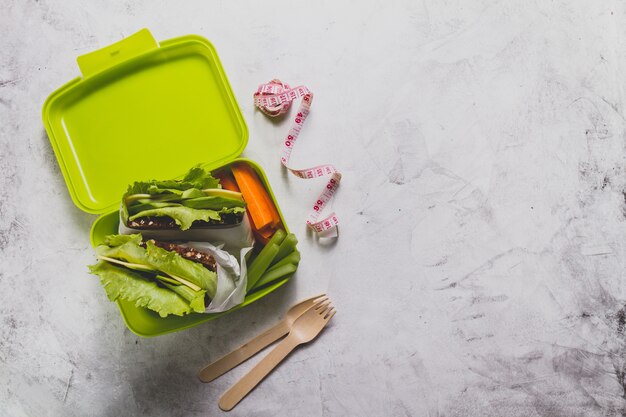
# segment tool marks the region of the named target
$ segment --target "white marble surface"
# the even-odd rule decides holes
[[[234,416],[626,416],[626,296],[625,267],[626,103],[626,9],[621,1],[448,1],[346,2],[164,1],[0,0],[0,416],[220,416],[216,402],[222,392],[256,362],[257,358],[207,386],[193,376],[200,366],[220,356],[274,322],[297,299],[328,290],[339,312],[317,342],[298,351],[230,414]],[[41,106],[49,93],[78,74],[75,57],[120,39],[143,27],[149,27],[158,40],[194,32],[210,39],[216,46],[251,131],[245,154],[264,165],[286,216],[301,241],[303,263],[293,283],[253,305],[214,322],[150,340],[137,337],[125,328],[116,306],[108,302],[97,280],[85,270],[93,258],[87,235],[94,218],[73,206],[41,123]],[[278,145],[287,125],[272,123],[253,109],[251,94],[257,84],[275,77],[309,86],[316,94],[313,110],[294,155],[295,166],[331,161],[344,171],[344,181],[334,206],[343,224],[338,242],[321,244],[307,235],[303,222],[307,206],[321,184],[284,176],[278,162]]]

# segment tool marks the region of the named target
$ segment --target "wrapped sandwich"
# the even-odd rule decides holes
[[[112,235],[107,237],[103,243],[96,248],[98,263],[89,267],[92,273],[99,276],[108,297],[111,301],[123,300],[155,311],[162,317],[172,314],[181,316],[193,312],[223,311],[242,302],[245,295],[246,283],[245,257],[246,251],[242,251],[240,263],[228,253],[208,243],[198,242],[178,243],[146,239],[140,234],[132,235]]]
[[[254,240],[246,213],[246,206],[240,193],[222,189],[219,180],[200,167],[194,167],[180,180],[155,180],[139,182],[130,185],[123,197],[120,209],[120,220],[119,233],[124,234],[140,233],[146,238],[187,241],[203,241],[226,245],[225,249],[235,253],[242,248],[252,246]]]

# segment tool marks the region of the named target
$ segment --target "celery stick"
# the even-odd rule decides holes
[[[200,313],[204,312],[206,308],[205,305],[205,298],[206,290],[195,291],[190,288],[183,285],[172,285],[166,282],[162,282],[165,286],[183,298],[189,303],[192,310]]]
[[[285,238],[286,234],[284,230],[280,229],[279,229],[274,232],[268,243],[268,245],[272,244],[281,245],[281,244]]]
[[[298,267],[293,264],[286,264],[268,271],[256,282],[255,288],[268,284],[290,274],[294,273]]]
[[[274,260],[271,265],[275,264],[294,251],[298,241],[296,237],[293,233],[289,233],[284,239],[280,245],[279,252]]]
[[[157,275],[156,278],[165,283],[168,283],[172,285],[184,285],[177,281],[175,279],[165,276],[161,275]]]
[[[272,244],[281,245],[281,244],[285,238],[286,234],[284,230],[280,229],[279,229],[274,232],[274,233],[268,242],[265,246],[266,247]],[[258,254],[253,254],[250,260],[250,264],[254,262],[258,256]]]
[[[278,252],[279,248],[277,244],[270,241],[253,261],[247,271],[247,291],[249,291],[256,283],[261,276],[267,269]]]
[[[281,267],[287,264],[291,264],[298,265],[299,262],[301,258],[300,253],[296,250],[293,251],[293,252],[286,256],[278,262],[277,262],[270,266],[270,268],[266,271],[268,272]],[[279,249],[279,254],[280,252],[280,247]]]

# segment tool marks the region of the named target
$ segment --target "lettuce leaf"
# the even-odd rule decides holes
[[[139,245],[141,242],[141,234],[136,234],[134,235],[115,235],[107,236],[104,245],[97,246],[95,250],[97,255],[112,258],[123,260],[131,263],[149,266],[155,269],[149,260],[145,249]],[[122,241],[127,237],[131,237],[125,242]]]
[[[96,255],[117,259],[135,264],[144,265],[156,273],[160,272],[164,274],[185,279],[203,289],[212,299],[215,295],[215,290],[217,286],[217,274],[209,270],[199,263],[184,258],[175,252],[171,252],[157,246],[151,241],[146,241],[146,247],[140,246],[142,241],[141,234],[133,235],[110,235],[105,238],[105,244],[96,246]]]
[[[190,199],[204,197],[207,195],[201,190],[196,188],[192,188],[192,189],[185,190],[181,195],[181,199]]]
[[[155,185],[151,185],[148,189],[149,194],[153,195],[152,199],[153,198],[169,198],[173,196],[174,199],[180,199],[182,195],[186,190],[193,189],[189,184],[184,187],[181,186],[182,190],[174,188],[168,188],[162,187]]]
[[[117,235],[109,235],[105,237],[104,241],[104,245],[112,247],[116,246],[120,246],[129,242],[133,242],[137,245],[140,245],[142,241],[142,234],[137,234],[125,235],[119,234]]]
[[[198,198],[192,198],[185,200],[181,201],[181,204],[185,206],[197,209],[204,209],[221,210],[222,208],[241,207],[245,207],[245,202],[241,200],[234,199],[217,196],[207,196],[205,195]]]
[[[195,291],[188,287],[183,285],[178,285],[166,282],[162,282],[165,286],[179,295],[189,302],[190,307],[193,311],[202,313],[206,310],[205,302],[205,298],[206,290]],[[164,277],[158,276],[156,277],[161,280]]]
[[[203,266],[202,264],[185,259],[175,252],[171,252],[158,247],[151,241],[146,242],[146,248],[140,246],[142,239],[141,233],[132,235],[110,235],[105,238],[105,244],[96,247],[97,255],[126,261],[135,264],[144,265],[156,272],[161,272],[165,274],[182,278],[202,288],[212,299],[215,294],[217,282],[217,275]]]
[[[128,209],[128,215],[134,215],[143,211],[157,209],[167,207],[176,207],[182,205],[178,203],[166,202],[160,202],[154,201],[156,202],[148,202],[137,204],[131,205]]]
[[[146,244],[146,253],[149,264],[157,270],[172,276],[177,276],[189,281],[197,285],[206,291],[207,295],[211,298],[215,296],[217,281],[217,274],[209,270],[199,263],[188,260],[175,253],[158,247],[149,240]]]
[[[132,302],[138,307],[145,307],[157,312],[162,317],[166,317],[170,314],[182,316],[191,312],[192,310],[189,303],[182,297],[169,289],[159,287],[155,282],[138,273],[122,267],[115,266],[107,262],[100,261],[95,265],[89,267],[92,274],[98,275],[110,301],[123,300]]]
[[[190,170],[183,179],[183,182],[194,184],[194,188],[202,189],[211,188],[219,188],[221,187],[218,179],[214,178],[211,173],[199,167],[195,167],[190,169]]]
[[[197,312],[205,312],[205,296],[214,297],[217,284],[217,275],[200,264],[183,258],[175,252],[170,252],[158,247],[151,241],[146,242],[146,248],[140,246],[142,239],[141,233],[132,235],[111,235],[106,237],[103,244],[96,247],[96,254],[110,258],[111,262],[101,260],[95,265],[90,266],[91,273],[99,275],[110,301],[121,299],[133,302],[140,307],[144,307],[157,311],[163,318],[169,314],[183,315],[192,311]],[[152,271],[143,273],[112,263],[115,259],[146,266]],[[196,291],[165,275],[176,276],[185,279],[202,288],[200,291]],[[154,279],[158,279],[162,286],[156,283]]]
[[[129,185],[129,186],[125,194],[125,197],[129,195],[140,194],[149,194],[148,191],[150,187],[152,184],[149,182],[134,182],[133,184]]]
[[[159,196],[153,200],[149,199],[138,199],[128,206],[126,210],[128,216],[133,216],[130,220],[134,220],[135,216],[141,214],[139,217],[150,215],[141,212],[154,210],[169,207],[179,207],[183,206],[203,210],[208,209],[220,212],[225,208],[241,207],[245,207],[245,202],[241,200],[226,197],[216,196],[208,196],[201,191],[196,189],[185,190],[182,196],[168,199],[163,199]],[[221,218],[207,213],[207,217],[217,220]],[[188,212],[184,210],[177,210],[184,213]],[[199,195],[199,197],[194,196]]]
[[[135,204],[142,204],[155,202],[168,203],[168,202],[175,203],[181,200],[181,195],[169,194],[160,194],[158,195],[153,195],[148,198],[140,198],[135,200],[130,203]],[[129,202],[127,199],[127,203]]]
[[[197,220],[220,220],[219,211],[225,208],[243,207],[242,203],[231,201],[227,198],[223,198],[224,204],[220,206],[218,199],[193,201],[188,207],[195,209],[202,209],[203,213],[178,207],[183,201],[202,199],[208,196],[201,190],[210,189],[221,189],[219,180],[213,177],[211,173],[199,167],[194,167],[180,180],[156,180],[136,182],[129,186],[123,198],[120,211],[122,221],[126,223],[139,217],[152,216],[170,216],[184,230],[190,228],[192,223]]]
[[[198,167],[194,167],[184,176],[182,180],[157,180],[134,182],[128,189],[126,195],[141,194],[155,194],[168,193],[179,194],[183,191],[194,188],[202,190],[208,188],[220,188],[219,180],[213,177],[210,172],[206,171],[202,168]]]

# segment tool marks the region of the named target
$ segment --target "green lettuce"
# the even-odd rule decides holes
[[[182,200],[199,198],[201,197],[205,197],[206,195],[202,190],[195,188],[191,188],[193,189],[189,189],[182,192],[181,197]]]
[[[137,234],[127,235],[117,234],[119,235],[109,235],[105,237],[104,241],[104,245],[112,247],[119,246],[131,242],[137,244],[135,245],[140,245],[142,242],[142,238],[141,234]]]
[[[173,291],[183,298],[189,302],[190,308],[195,312],[204,312],[206,308],[205,303],[205,298],[206,290],[196,291],[186,286],[168,283],[169,282],[162,282],[167,288]],[[157,278],[160,280],[164,277],[158,276]]]
[[[194,167],[180,180],[168,180],[162,181],[156,180],[136,182],[129,187],[123,199],[120,211],[122,221],[127,224],[129,220],[134,220],[141,217],[160,216],[171,217],[182,230],[190,229],[194,221],[220,221],[225,213],[245,213],[245,204],[242,200],[225,196],[207,196],[205,190],[221,190],[219,180],[213,177],[210,173],[199,167]]]
[[[204,195],[196,198],[192,198],[182,201],[181,204],[187,207],[198,209],[204,209],[221,210],[222,208],[245,207],[245,202],[241,200],[232,199],[219,196],[208,196]]]
[[[199,189],[216,188],[220,188],[219,180],[213,177],[211,173],[199,167],[194,167],[184,176],[182,180],[156,180],[137,182],[130,186],[126,195],[139,194],[158,194],[164,192],[178,194],[182,191],[194,188]]]
[[[212,298],[215,294],[217,282],[217,276],[215,272],[209,270],[199,263],[184,258],[175,252],[168,251],[155,245],[152,241],[147,241],[145,249],[142,245],[142,234],[133,235],[113,235],[105,237],[105,244],[96,247],[97,255],[144,266],[156,272],[160,271],[173,277],[180,277],[198,286]]]
[[[205,290],[209,297],[213,298],[215,294],[217,283],[217,274],[209,270],[199,263],[191,261],[182,257],[175,252],[171,252],[157,246],[149,240],[146,244],[146,255],[150,266],[171,276],[183,278]]]
[[[154,269],[148,259],[146,249],[140,246],[141,240],[141,235],[113,235],[107,237],[108,242],[103,245],[97,246],[95,250],[97,255],[122,260],[130,263],[148,266]],[[122,243],[121,236],[129,236],[133,238]]]
[[[144,211],[158,209],[166,207],[178,207],[182,205],[178,203],[152,202],[149,201],[147,202],[133,205],[128,208],[128,215],[134,215],[140,213]]]
[[[179,201],[181,199],[181,195],[169,194],[160,194],[156,195],[150,195],[147,197],[134,199],[131,203],[134,204],[144,204],[154,202],[160,202],[164,203],[173,202]],[[145,194],[141,194],[138,196],[146,196]]]
[[[201,168],[197,166],[192,168],[185,176],[182,181],[183,182],[189,183],[193,184],[193,188],[205,189],[208,188],[220,188],[219,180],[213,177],[210,173]]]
[[[144,249],[140,233],[133,235],[111,235],[106,237],[103,244],[96,247],[96,252],[101,260],[95,265],[90,266],[91,272],[99,276],[109,298],[113,301],[120,299],[133,302],[138,306],[152,309],[164,317],[170,314],[182,315],[191,312],[205,312],[205,296],[214,297],[217,285],[217,274],[200,264],[184,258],[175,252],[168,251],[157,246],[151,241],[147,241]],[[197,291],[182,284],[176,278],[188,281],[201,289]]]
[[[162,188],[156,185],[151,185],[148,189],[148,193],[152,195],[151,199],[152,198],[158,198],[157,195],[163,194],[160,198],[176,199],[180,198],[185,191],[189,190],[193,190],[195,188],[190,188],[181,190],[174,188]]]
[[[123,267],[115,266],[107,262],[101,261],[96,264],[89,267],[91,272],[99,276],[108,298],[112,301],[123,300],[131,302],[138,307],[144,307],[152,310],[158,313],[161,317],[165,317],[171,314],[182,316],[191,312],[192,308],[186,299],[170,289],[159,287],[155,282],[139,273]]]

